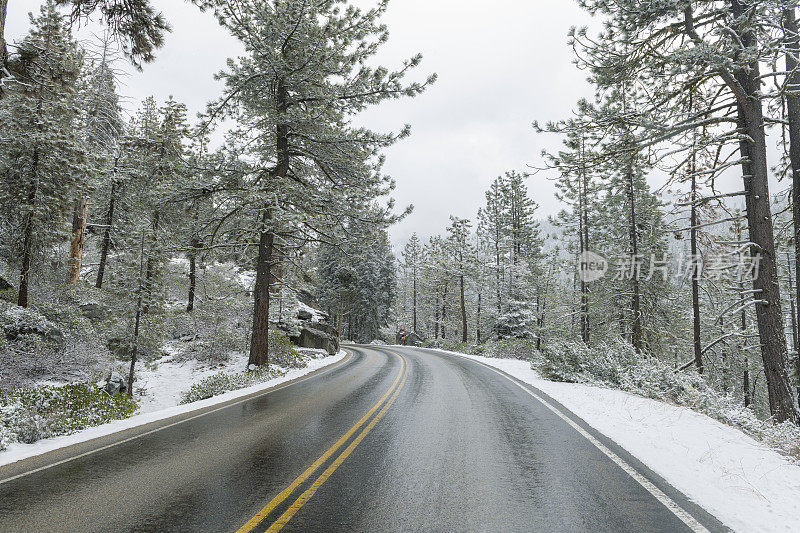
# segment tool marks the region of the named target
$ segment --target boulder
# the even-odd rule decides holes
[[[303,325],[298,336],[292,337],[290,340],[296,345],[300,347],[318,349],[325,349],[331,356],[339,352],[339,341],[337,337],[315,327],[320,324],[315,323],[310,325]]]
[[[300,309],[297,313],[297,318],[300,320],[307,321],[312,319],[314,315],[310,312],[304,309]]]
[[[107,318],[108,314],[107,310],[98,303],[86,303],[79,306],[81,310],[82,315],[93,323],[98,322],[102,322]]]
[[[184,328],[179,328],[172,331],[172,340],[179,340],[184,342],[188,342],[197,339],[198,336],[197,333]]]
[[[7,339],[12,342],[16,341],[21,335],[33,335],[41,337],[42,339],[51,343],[59,350],[64,348],[66,341],[64,334],[51,322],[32,310],[18,308],[14,314],[3,316],[3,330]]]
[[[5,277],[0,276],[0,291],[2,291],[13,290],[14,288],[12,284],[4,278]]]
[[[121,373],[115,371],[111,371],[103,384],[101,381],[100,388],[109,394],[125,393],[128,389],[128,385],[127,381]]]
[[[300,288],[297,293],[298,300],[308,306],[313,307],[317,305],[313,294],[309,290],[302,288]]]

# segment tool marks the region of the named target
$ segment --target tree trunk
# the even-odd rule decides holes
[[[140,290],[137,302],[137,308],[135,318],[134,337],[134,341],[131,353],[131,361],[129,370],[128,387],[128,395],[132,397],[133,395],[133,387],[135,376],[135,366],[138,356],[138,341],[142,311],[142,295]]]
[[[7,13],[7,0],[0,0],[0,97],[2,97],[2,79],[8,74],[7,70],[8,62],[8,55],[6,42],[4,36],[4,31]]]
[[[434,338],[438,341],[440,329],[439,300],[438,295],[434,304]]]
[[[481,345],[481,312],[482,296],[481,292],[478,292],[477,299],[477,306],[476,329],[476,343]]]
[[[6,42],[4,36],[4,32],[7,10],[7,0],[0,0],[0,81],[1,83],[5,73],[4,70],[6,69],[8,56]],[[2,92],[0,89],[0,95]]]
[[[413,331],[416,335],[417,331],[417,281],[416,266],[414,266],[413,277],[413,309],[412,313],[413,327]]]
[[[495,274],[496,282],[496,289],[497,309],[498,315],[502,314],[502,284],[501,279],[502,275],[501,270],[501,264],[500,241],[501,237],[499,227],[499,217],[495,215],[495,225],[497,230],[495,236],[495,250],[496,270]]]
[[[199,238],[196,235],[191,238],[191,249],[189,259],[189,288],[188,297],[187,312],[191,312],[194,308],[196,287],[196,261],[198,252],[201,246]]]
[[[629,223],[630,242],[633,265],[633,270],[631,278],[632,286],[632,316],[631,335],[632,343],[636,351],[640,353],[643,349],[643,345],[641,321],[641,303],[638,262],[639,260],[637,219],[635,206],[636,194],[634,179],[633,161],[630,161],[627,171],[628,193],[630,208],[629,214],[630,218]]]
[[[795,262],[794,266],[796,283],[794,296],[794,300],[800,306],[800,34],[794,8],[784,10],[784,35],[786,51],[786,101],[787,117],[789,125],[789,153],[792,172],[792,208],[794,231]],[[793,314],[795,342],[794,346],[796,371],[800,377],[800,349],[797,345],[797,325],[798,318],[795,310]],[[800,402],[800,385],[798,385],[798,399]]]
[[[468,341],[468,331],[467,318],[465,298],[465,284],[464,275],[460,275],[460,298],[462,321],[462,342],[465,343]]]
[[[274,232],[269,228],[261,232],[254,293],[254,308],[252,334],[248,365],[262,366],[269,363],[269,319],[270,297],[270,285],[273,250],[274,246]],[[265,217],[265,227],[269,220],[268,213]]]
[[[273,275],[272,270],[275,239],[274,231],[271,226],[272,212],[268,207],[264,214],[263,226],[260,237],[256,279],[254,291],[254,307],[251,345],[248,365],[262,366],[269,363],[269,323],[270,291]],[[276,150],[277,158],[274,177],[285,177],[288,173],[290,164],[289,155],[289,130],[287,125],[279,123],[276,127]],[[276,91],[276,101],[279,113],[282,115],[288,109],[288,88],[283,80],[279,80]]]
[[[446,340],[446,325],[447,299],[448,285],[445,281],[443,292],[442,300],[441,323],[441,335],[443,340]]]
[[[777,423],[788,420],[795,422],[800,421],[790,384],[787,362],[788,356],[781,308],[768,180],[768,168],[766,141],[762,103],[760,99],[761,91],[760,65],[756,59],[745,69],[735,71],[735,79],[745,92],[747,99],[738,101],[738,117],[741,134],[740,149],[743,160],[742,167],[750,241],[755,244],[750,250],[752,258],[758,264],[758,271],[753,280],[753,286],[757,293],[757,298],[765,302],[756,304],[756,314],[763,362],[767,383],[770,411]],[[745,16],[750,7],[742,4],[740,0],[731,0],[733,17],[739,19]],[[738,33],[744,46],[749,47],[754,43],[754,36],[748,31]]]
[[[73,216],[72,227],[72,237],[70,250],[68,282],[73,284],[78,282],[81,270],[84,247],[88,213],[88,198],[83,195],[80,199],[76,200]]]
[[[32,260],[33,246],[33,236],[34,214],[38,190],[38,173],[39,153],[38,149],[34,150],[32,165],[33,179],[28,195],[26,204],[29,210],[25,216],[23,246],[23,252],[17,303],[21,307],[26,308],[29,304],[28,294],[29,290],[30,272]]]
[[[148,314],[152,302],[154,277],[155,271],[155,257],[158,235],[157,235],[160,222],[160,213],[157,209],[154,213],[152,223],[152,233],[146,262],[145,285],[146,296],[142,310],[142,314]]]
[[[128,395],[133,397],[133,388],[135,377],[135,365],[137,361],[138,353],[138,342],[140,331],[141,317],[143,313],[143,295],[146,288],[142,278],[145,260],[145,242],[146,236],[142,232],[140,250],[140,257],[138,277],[137,299],[136,308],[134,330],[133,345],[131,351],[131,362],[129,370],[128,387]]]
[[[116,200],[117,187],[118,187],[116,180],[113,180],[111,186],[109,205],[105,222],[106,226],[104,232],[101,248],[101,252],[96,283],[95,287],[101,290],[106,268],[108,255],[111,243],[112,228],[114,221],[114,212]]]
[[[699,373],[702,374],[704,370],[702,355],[701,336],[701,325],[699,291],[699,273],[697,235],[698,218],[696,202],[696,189],[697,187],[694,164],[694,154],[690,171],[692,175],[691,182],[691,195],[690,238],[692,269],[692,301],[693,323],[693,340],[695,364]]]
[[[794,285],[792,277],[792,273],[791,254],[787,253],[789,279],[789,292],[791,319],[792,350],[792,354],[795,364],[796,375],[800,378],[800,347],[798,346],[799,338],[797,312],[797,308],[793,294],[794,294]],[[798,399],[800,402],[800,379],[797,383],[797,391]]]
[[[584,154],[584,141],[581,135],[580,142],[580,173],[578,177],[579,241],[580,249],[582,254],[589,251],[587,191],[588,186],[586,172]],[[584,279],[581,279],[580,287],[581,293],[581,337],[584,344],[588,345],[590,341],[589,306],[588,295],[588,285]]]
[[[752,399],[750,385],[749,358],[745,354],[744,361],[743,381],[744,401],[744,405],[746,409],[752,404]]]

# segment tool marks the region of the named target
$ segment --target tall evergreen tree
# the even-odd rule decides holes
[[[223,98],[209,106],[209,118],[230,117],[240,122],[241,139],[246,139],[256,164],[244,187],[236,190],[238,210],[247,212],[258,243],[250,364],[258,366],[268,363],[269,306],[277,233],[290,232],[310,237],[347,218],[359,218],[376,199],[393,189],[393,182],[381,172],[380,150],[409,133],[405,128],[400,135],[384,135],[350,125],[350,118],[364,109],[387,99],[418,95],[433,78],[421,83],[405,83],[404,77],[422,61],[420,55],[410,59],[397,71],[366,66],[388,36],[387,28],[379,22],[388,5],[385,0],[366,12],[340,1],[302,3],[286,0],[267,2],[252,0],[198,0],[200,7],[213,10],[221,24],[230,30],[245,46],[246,56],[229,63],[229,69],[219,75],[226,85]],[[377,213],[377,224],[390,217],[385,210]]]
[[[42,5],[38,16],[31,17],[32,29],[19,45],[16,68],[17,76],[9,86],[8,94],[0,102],[0,123],[4,124],[0,139],[0,203],[10,216],[15,246],[21,258],[18,304],[26,308],[29,302],[29,289],[35,253],[65,237],[66,214],[76,190],[83,188],[87,167],[86,155],[76,130],[79,117],[76,104],[77,83],[81,72],[83,56],[51,0]]]

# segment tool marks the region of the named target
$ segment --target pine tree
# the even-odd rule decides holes
[[[665,2],[655,6],[630,0],[582,0],[580,4],[590,12],[607,16],[606,28],[599,39],[585,39],[585,32],[573,32],[575,44],[598,85],[605,87],[634,79],[646,80],[651,97],[639,123],[648,125],[647,143],[654,144],[675,138],[688,129],[706,124],[733,125],[737,132],[717,137],[723,141],[738,140],[751,253],[760,270],[751,282],[761,298],[755,306],[771,410],[776,420],[800,420],[789,378],[786,341],[784,335],[770,198],[761,63],[775,53],[768,28],[774,24],[763,4],[731,0],[723,2]],[[674,100],[701,85],[707,85],[723,97],[712,110],[703,110],[692,115],[674,113]]]
[[[83,58],[68,29],[51,1],[43,5],[37,17],[31,17],[32,29],[19,46],[15,69],[18,75],[9,86],[8,94],[0,101],[0,121],[4,126],[0,138],[0,204],[11,219],[10,224],[15,227],[14,238],[21,259],[18,304],[26,308],[29,303],[29,289],[35,253],[65,236],[66,215],[76,191],[84,187],[87,164],[84,148],[77,135],[78,116],[75,99]]]
[[[209,107],[209,119],[232,117],[240,123],[239,138],[248,142],[255,165],[244,190],[237,190],[237,210],[248,213],[258,244],[250,365],[260,366],[268,362],[269,301],[278,232],[293,233],[296,239],[328,233],[327,228],[346,218],[359,218],[376,199],[392,190],[393,182],[381,172],[380,150],[409,133],[406,128],[400,135],[384,135],[350,125],[350,119],[365,108],[387,99],[418,95],[433,78],[424,83],[404,83],[404,77],[420,63],[420,55],[409,59],[398,71],[368,67],[366,63],[388,37],[387,28],[378,22],[386,8],[385,0],[366,12],[342,2],[302,3],[287,0],[263,1],[205,0],[197,4],[214,11],[220,22],[245,44],[246,56],[229,63],[229,69],[219,75],[226,85],[223,97]],[[384,209],[374,222],[381,225],[390,217]]]
[[[420,270],[425,260],[422,246],[416,233],[414,233],[407,243],[402,253],[403,259],[403,266],[409,273],[411,277],[412,289],[412,331],[416,334],[418,333],[417,324],[417,319],[418,283]]]
[[[469,220],[450,216],[451,224],[447,229],[448,235],[446,243],[450,256],[450,273],[457,281],[459,292],[459,301],[461,316],[461,341],[465,344],[468,340],[468,332],[466,298],[466,280],[471,273],[474,262],[474,251],[469,239],[471,225]]]

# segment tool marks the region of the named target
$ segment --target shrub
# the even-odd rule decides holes
[[[740,429],[751,436],[786,454],[800,458],[800,427],[790,423],[778,424],[759,419],[753,411],[744,407],[739,401],[712,388],[700,375],[693,371],[677,372],[669,365],[655,358],[637,354],[630,344],[618,341],[590,347],[574,342],[552,342],[544,351],[533,358],[532,366],[545,378],[558,381],[589,383],[619,389],[652,399],[664,401],[700,412],[723,423]]]
[[[503,340],[488,342],[484,347],[484,355],[488,357],[501,358],[510,358],[524,360],[531,360],[535,353],[535,340],[529,339],[508,338]]]
[[[71,434],[86,428],[129,417],[139,408],[136,400],[120,394],[110,395],[88,383],[75,383],[62,386],[41,386],[17,389],[5,394],[0,394],[0,442],[5,442],[1,449],[10,442],[16,441],[32,443],[44,438]]]
[[[0,451],[4,450],[12,443],[17,441],[17,435],[7,427],[0,425]]]
[[[284,368],[304,368],[308,362],[308,357],[302,355],[296,350],[285,332],[281,330],[271,330],[269,333],[269,346],[270,358],[273,363]]]
[[[252,370],[236,373],[221,372],[208,377],[193,385],[181,395],[181,404],[186,404],[210,398],[228,392],[241,389],[285,375],[285,373],[274,367],[267,365]]]

